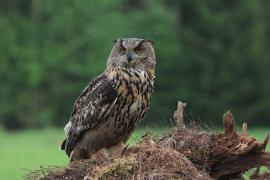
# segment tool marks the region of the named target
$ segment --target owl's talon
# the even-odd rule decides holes
[[[129,145],[126,145],[122,151],[121,156],[123,156],[126,151],[129,147]]]

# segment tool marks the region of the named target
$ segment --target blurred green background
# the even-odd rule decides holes
[[[0,119],[0,180],[7,176],[17,180],[26,171],[22,168],[30,169],[37,168],[41,165],[63,165],[68,161],[63,152],[56,151],[58,144],[64,136],[62,129],[67,121],[75,100],[89,81],[103,71],[114,40],[121,37],[140,37],[154,40],[157,59],[157,68],[155,86],[155,93],[147,117],[141,122],[141,128],[134,136],[146,130],[146,126],[153,128],[158,134],[171,124],[170,120],[179,99],[189,104],[185,115],[187,120],[198,120],[208,125],[214,129],[221,124],[222,114],[229,109],[232,111],[238,124],[247,122],[254,136],[261,139],[270,126],[270,83],[269,78],[270,58],[270,1],[264,0],[216,0],[112,0],[108,1],[102,0],[77,1],[71,0],[54,1],[36,0],[0,0]]]

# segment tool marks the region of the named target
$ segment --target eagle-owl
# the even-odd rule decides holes
[[[88,84],[76,101],[68,123],[65,127],[65,134],[66,138],[61,145],[61,149],[65,150],[71,161],[90,158],[92,154],[103,148],[109,148],[117,145],[121,143],[125,143],[140,121],[144,117],[149,106],[154,86],[155,71],[156,59],[152,41],[138,38],[123,38],[115,41],[115,43],[108,58],[106,70]]]

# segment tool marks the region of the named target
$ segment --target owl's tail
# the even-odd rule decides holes
[[[60,145],[59,148],[61,150],[65,150],[66,140],[68,139],[64,139]]]

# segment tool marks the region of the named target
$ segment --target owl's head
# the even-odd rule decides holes
[[[117,40],[116,40],[109,57],[107,62],[107,66],[131,68],[139,70],[147,70],[153,72],[154,72],[155,68],[156,61],[155,54],[153,47],[153,42],[149,40],[136,38],[122,38]]]

